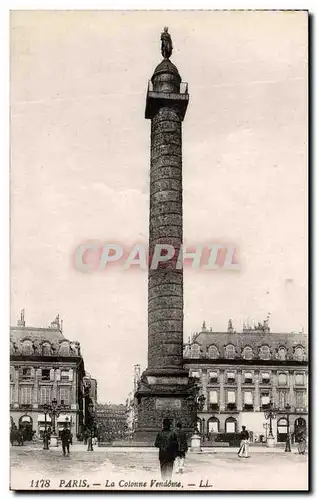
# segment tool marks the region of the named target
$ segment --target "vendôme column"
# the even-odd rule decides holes
[[[136,395],[138,403],[138,416],[137,435],[145,437],[150,436],[161,428],[163,418],[170,418],[174,423],[181,420],[184,428],[191,432],[194,416],[194,387],[188,376],[188,372],[183,369],[183,269],[176,269],[176,262],[183,238],[182,197],[182,125],[189,99],[187,84],[182,83],[178,70],[170,60],[172,49],[172,43],[168,28],[164,28],[161,38],[161,51],[164,59],[156,68],[149,84],[147,95],[145,118],[151,120],[150,196],[149,235],[148,319],[148,368],[143,374]],[[175,258],[155,265],[154,254],[157,245],[171,245],[175,251]]]

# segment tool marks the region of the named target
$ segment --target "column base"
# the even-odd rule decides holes
[[[177,370],[146,370],[143,374],[137,391],[135,395],[137,402],[137,424],[133,439],[135,441],[139,441],[149,445],[154,445],[155,438],[157,434],[162,428],[163,419],[169,418],[173,427],[180,421],[184,431],[190,436],[192,435],[196,416],[196,411],[195,402],[197,389],[194,381],[189,379],[188,372],[182,368]]]

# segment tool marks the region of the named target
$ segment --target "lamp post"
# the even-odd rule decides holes
[[[90,436],[88,442],[88,446],[87,451],[94,451],[93,448],[93,439],[94,421],[94,416],[93,412],[94,410],[94,406],[92,402],[90,402],[88,406],[89,414],[89,422]]]
[[[288,403],[285,407],[287,424],[287,435],[285,448],[285,452],[291,452],[290,433],[290,423],[289,419],[291,408],[291,407]]]
[[[267,410],[264,411],[264,415],[266,420],[269,420],[269,433],[267,439],[267,445],[271,448],[274,444],[274,437],[273,435],[272,422],[274,418],[275,420],[278,412],[278,410],[274,405],[272,401],[270,401]]]
[[[263,425],[263,427],[265,431],[265,440],[267,443],[268,433],[269,425],[266,421]]]
[[[43,440],[43,449],[45,450],[49,450],[49,438],[47,428],[47,415],[48,415],[50,411],[50,407],[48,404],[44,404],[43,406],[43,410],[45,418],[45,426]]]
[[[49,416],[50,416],[52,422],[52,426],[53,434],[51,437],[51,446],[57,446],[57,442],[58,438],[56,431],[56,418],[58,418],[60,414],[61,408],[58,404],[56,398],[52,399],[52,400],[49,412]]]

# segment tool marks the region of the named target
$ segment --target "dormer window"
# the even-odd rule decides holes
[[[213,359],[217,359],[219,356],[219,352],[216,346],[214,345],[210,345],[212,346],[209,346],[207,353],[208,358]]]
[[[200,358],[200,346],[197,344],[192,344],[191,347],[191,358]]]
[[[246,360],[252,360],[253,358],[253,351],[251,347],[250,346],[246,346],[243,351],[243,358]]]
[[[225,347],[225,358],[228,359],[235,359],[235,346],[231,344],[230,344]]]
[[[260,349],[260,356],[259,354],[260,359],[265,360],[269,360],[271,359],[271,355],[269,346],[265,345],[262,345]]]

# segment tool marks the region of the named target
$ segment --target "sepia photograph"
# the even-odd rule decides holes
[[[309,16],[306,10],[12,10],[10,14],[10,305],[10,491],[150,491],[155,492],[308,491],[310,433],[309,396],[308,243],[308,86]]]

